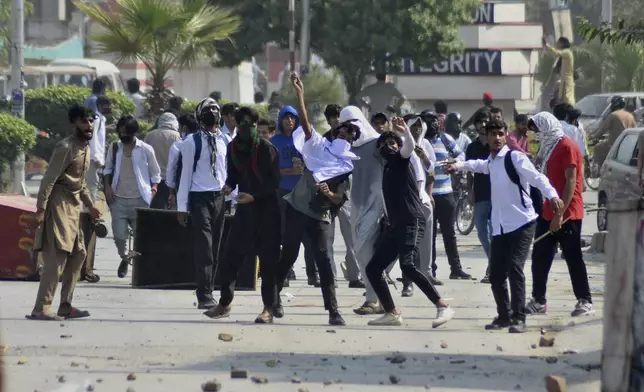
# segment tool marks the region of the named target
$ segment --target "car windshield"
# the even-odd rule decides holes
[[[581,111],[583,116],[601,117],[604,112],[608,106],[610,97],[593,95],[589,95],[580,100],[575,106]]]

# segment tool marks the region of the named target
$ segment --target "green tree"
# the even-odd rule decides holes
[[[169,95],[165,85],[169,71],[175,68],[189,68],[204,60],[215,60],[219,43],[227,40],[238,30],[240,23],[239,18],[230,9],[209,4],[208,0],[186,0],[179,2],[172,0],[114,0],[115,5],[106,10],[97,4],[77,0],[73,3],[105,30],[95,34],[91,38],[100,45],[102,52],[116,54],[119,61],[141,61],[146,67],[151,76],[152,84],[149,96],[153,113],[159,113]]]
[[[404,57],[410,58],[418,65],[431,65],[463,49],[459,36],[459,25],[471,23],[480,0],[455,0],[451,1],[433,0],[352,0],[311,0],[311,49],[323,59],[325,63],[337,69],[342,73],[346,89],[349,94],[349,102],[362,89],[367,75],[375,70],[380,71],[397,71]],[[282,15],[273,15],[275,26],[288,26],[287,13],[282,11]],[[288,34],[272,37],[284,47],[288,45]],[[287,0],[274,0],[282,10],[287,10]]]
[[[628,45],[635,44],[644,44],[644,22],[640,21],[632,24],[628,24],[621,18],[614,27],[604,22],[598,25],[586,19],[581,19],[575,26],[576,31],[586,40],[591,41],[597,39],[602,43],[623,43]]]
[[[0,66],[5,67],[9,65],[11,38],[12,0],[0,0]],[[33,6],[30,1],[24,1],[24,13],[26,17],[33,12]]]

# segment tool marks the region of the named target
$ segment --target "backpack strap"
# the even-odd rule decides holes
[[[524,194],[527,194],[521,183],[520,178],[517,172],[511,157],[512,157],[512,149],[504,156],[504,166],[507,174],[509,178],[512,182],[518,186],[522,205],[525,209],[526,207],[524,198]]]
[[[112,162],[114,168],[116,165],[116,160],[118,149],[118,142],[116,141],[112,143]]]
[[[193,139],[195,146],[195,151],[193,163],[193,172],[195,172],[197,167],[197,164],[201,156],[202,146],[202,140],[200,132],[197,132],[193,134]]]

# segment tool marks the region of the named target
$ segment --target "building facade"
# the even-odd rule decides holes
[[[521,113],[534,111],[541,87],[533,80],[537,65],[543,30],[541,23],[525,23],[525,4],[521,2],[482,2],[472,23],[460,27],[460,37],[464,44],[465,49],[463,53],[453,55],[448,59],[428,67],[419,67],[409,60],[404,61],[402,72],[392,77],[393,82],[416,110],[431,108],[436,100],[443,100],[448,103],[450,111],[457,111],[466,119],[482,105],[481,100],[483,92],[489,92],[493,95],[496,105],[503,109],[507,121],[512,120],[515,109]]]

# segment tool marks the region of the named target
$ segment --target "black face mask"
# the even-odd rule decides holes
[[[386,160],[388,160],[395,156],[397,152],[394,148],[388,145],[384,145],[379,148],[379,152],[382,158]]]
[[[211,128],[219,124],[219,118],[217,114],[213,112],[206,112],[201,115],[201,122],[207,127]]]
[[[120,135],[119,137],[122,143],[127,144],[128,144],[132,143],[134,139],[134,135]]]

